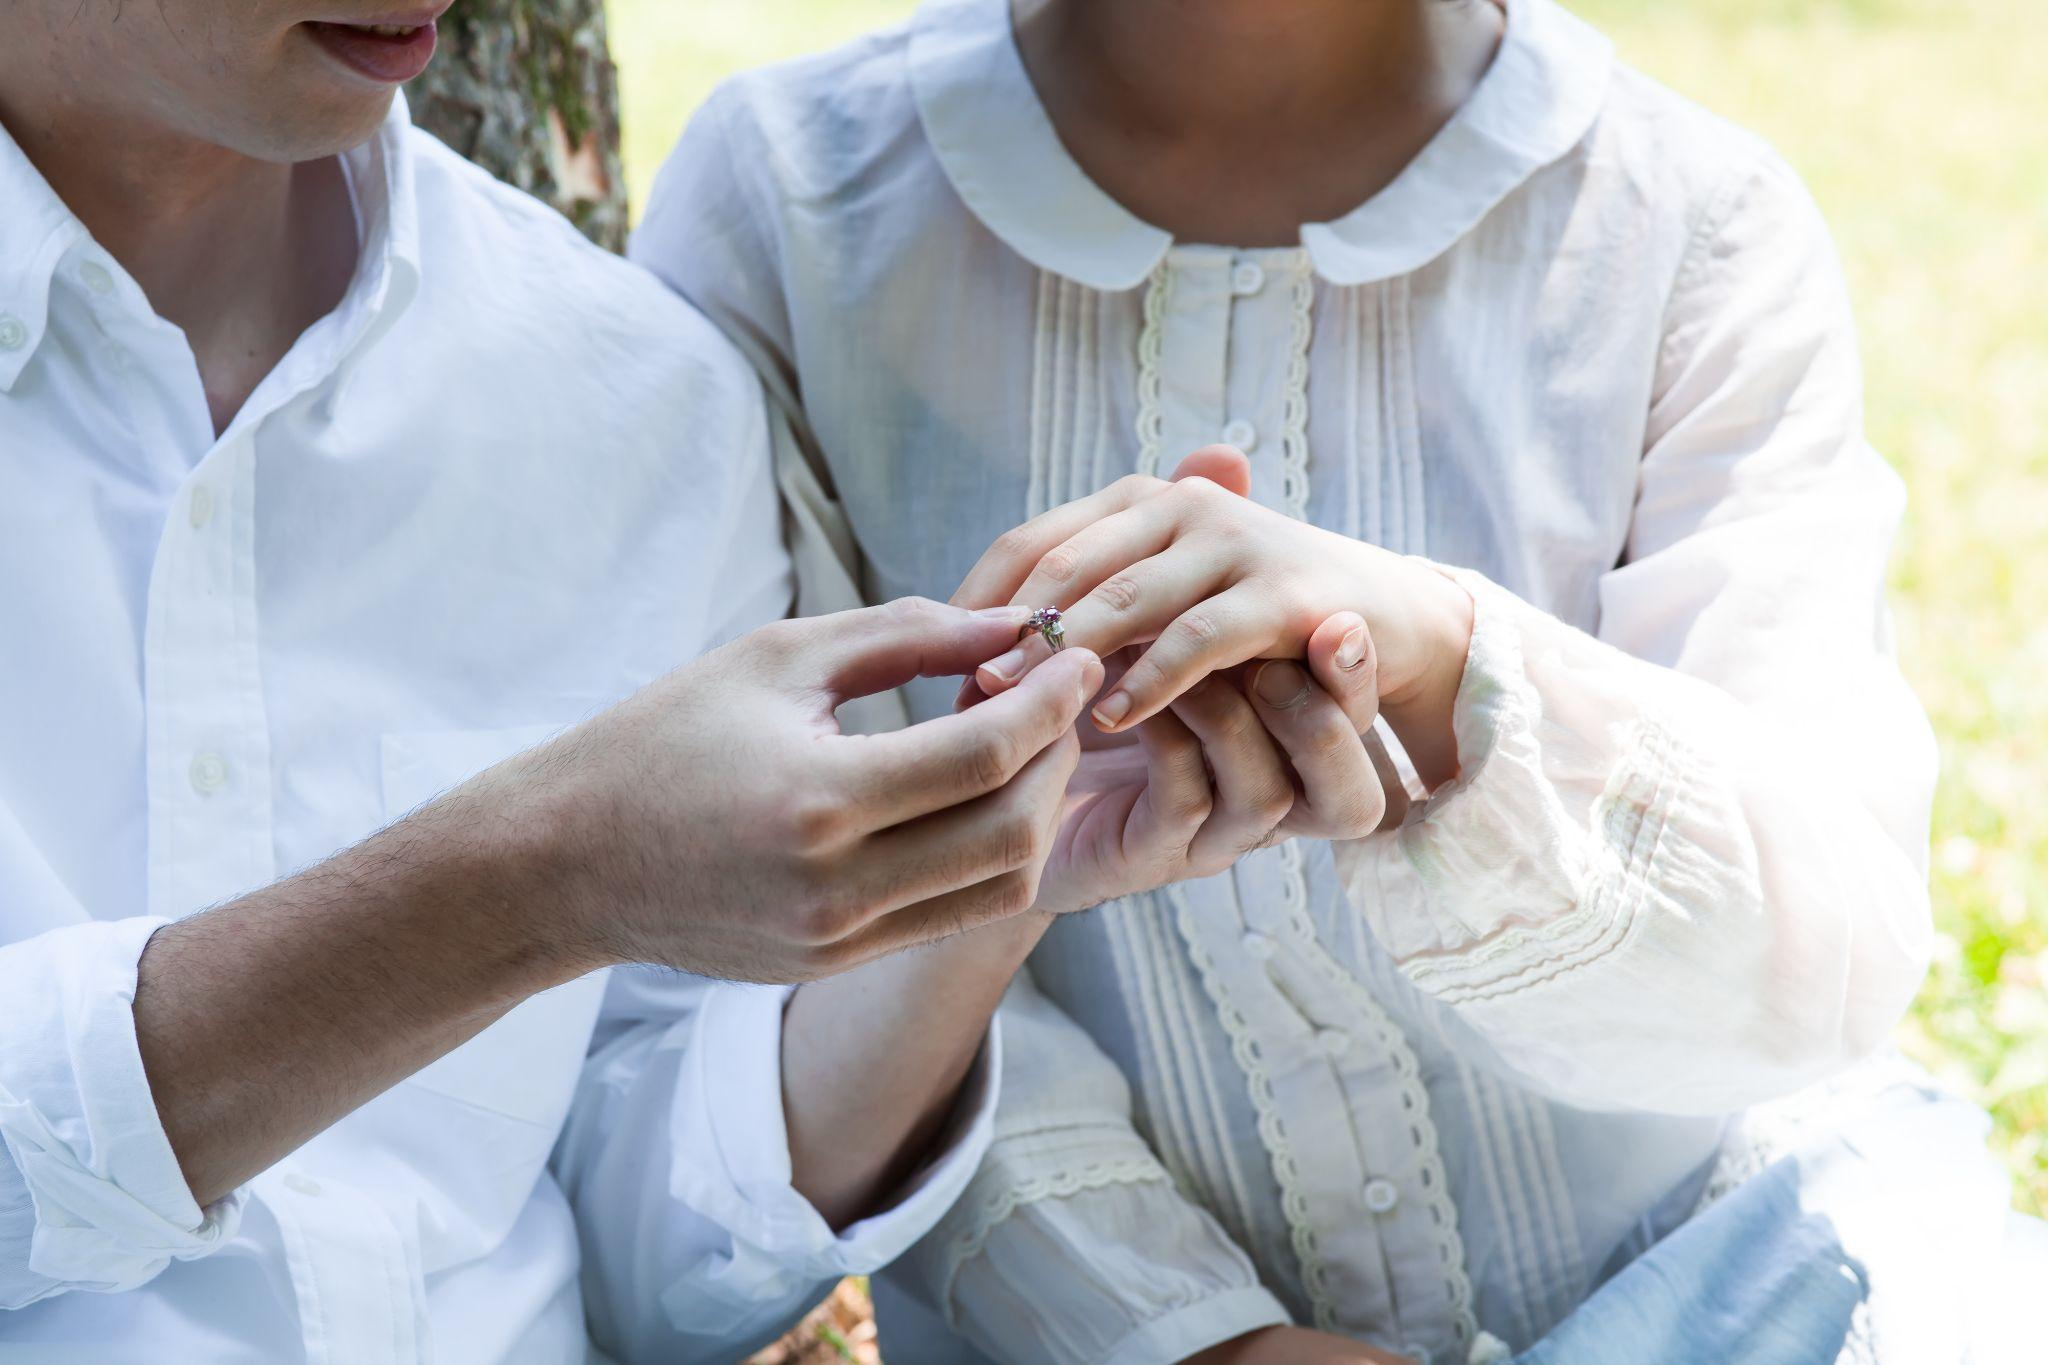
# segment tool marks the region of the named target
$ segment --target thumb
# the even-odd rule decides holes
[[[966,675],[983,662],[1013,647],[1029,614],[1029,607],[1000,607],[974,611],[922,598],[904,598],[879,606],[828,614],[796,622],[795,646],[800,662],[792,681],[822,687],[834,704],[885,691],[918,677]]]
[[[1172,480],[1177,481],[1191,477],[1204,477],[1241,497],[1250,497],[1251,475],[1249,460],[1243,452],[1230,445],[1216,444],[1200,448],[1183,458],[1173,472]]]
[[[1306,656],[1314,679],[1338,704],[1360,735],[1371,728],[1379,709],[1376,670],[1376,652],[1364,617],[1346,610],[1327,617],[1309,637]]]

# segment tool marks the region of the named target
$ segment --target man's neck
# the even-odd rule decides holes
[[[357,247],[345,181],[334,158],[294,165],[270,163],[165,131],[114,125],[75,105],[20,111],[0,97],[0,117],[29,158],[99,243],[137,280],[157,314],[183,329],[197,361],[215,433],[220,432],[304,330],[338,303],[354,270]]]

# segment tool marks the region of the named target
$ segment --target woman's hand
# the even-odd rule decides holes
[[[1371,671],[1339,668],[1335,657],[1358,618],[1338,617],[1316,632],[1309,645],[1309,671],[1292,661],[1276,660],[1208,676],[1145,722],[1107,739],[1084,736],[1083,754],[1068,787],[1068,804],[1042,877],[1037,908],[1056,912],[1083,909],[1120,896],[1222,871],[1247,852],[1287,837],[1359,838],[1379,827],[1388,810],[1382,776],[1353,719],[1354,712],[1371,717]]]
[[[1184,1365],[1413,1365],[1409,1358],[1380,1351],[1351,1339],[1297,1327],[1275,1326],[1254,1331],[1202,1351],[1188,1358]]]
[[[1456,775],[1456,751],[1450,720],[1470,639],[1473,603],[1462,588],[1424,563],[1288,518],[1202,476],[1163,481],[1135,475],[1090,496],[1054,509],[999,538],[965,579],[953,601],[970,608],[1015,603],[1062,608],[1067,641],[1104,654],[1147,640],[1151,644],[1093,711],[1097,725],[1111,734],[1151,718],[1203,677],[1255,658],[1301,658],[1318,624],[1339,612],[1355,612],[1365,622],[1346,652],[1376,651],[1379,705],[1430,786]],[[1011,686],[1048,653],[1034,636],[977,671],[976,680],[991,695]],[[1206,448],[1188,461],[1228,464],[1228,448]]]

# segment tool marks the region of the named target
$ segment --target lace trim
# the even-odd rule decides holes
[[[952,1291],[961,1269],[982,1251],[992,1233],[1020,1207],[1049,1199],[1066,1198],[1088,1190],[1128,1184],[1168,1183],[1167,1172],[1150,1153],[1107,1161],[1093,1162],[1068,1170],[1009,1183],[983,1196],[975,1205],[968,1226],[955,1236],[939,1289],[938,1300],[948,1326],[957,1330]]]
[[[1311,266],[1305,255],[1295,263],[1291,285],[1291,313],[1288,359],[1285,381],[1282,433],[1282,492],[1285,511],[1296,520],[1307,521],[1309,498],[1308,447],[1306,431],[1309,410],[1307,392],[1309,350],[1314,283]]]
[[[1143,305],[1143,324],[1138,344],[1139,374],[1137,384],[1138,405],[1135,428],[1139,446],[1135,472],[1156,477],[1160,463],[1163,426],[1160,397],[1164,317],[1171,290],[1171,273],[1166,260],[1162,259],[1149,278]]]
[[[1457,1341],[1462,1345],[1475,1342],[1479,1333],[1472,1302],[1472,1289],[1455,1204],[1451,1197],[1438,1134],[1416,1056],[1404,1035],[1371,993],[1325,950],[1308,916],[1305,873],[1299,846],[1292,842],[1279,846],[1287,923],[1304,959],[1334,986],[1369,1023],[1397,1077],[1397,1092],[1406,1120],[1425,1192],[1424,1203],[1436,1227],[1438,1257]]]
[[[1338,1333],[1334,1303],[1327,1284],[1327,1271],[1309,1214],[1309,1203],[1261,1053],[1248,1021],[1234,1005],[1199,934],[1193,909],[1177,885],[1165,889],[1175,908],[1176,925],[1228,1038],[1237,1064],[1244,1075],[1256,1115],[1257,1128],[1281,1192],[1281,1203],[1316,1326],[1324,1332]]]

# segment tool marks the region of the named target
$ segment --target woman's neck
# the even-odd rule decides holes
[[[1014,0],[1014,23],[1026,67],[1066,147],[1092,179],[1135,214],[1184,240],[1243,245],[1286,245],[1297,241],[1299,224],[1338,217],[1388,184],[1467,98],[1494,56],[1503,14],[1487,0],[1257,0]]]

